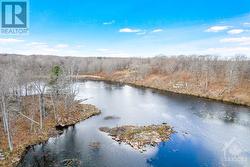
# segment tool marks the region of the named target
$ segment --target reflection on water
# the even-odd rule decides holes
[[[97,166],[118,167],[124,167],[155,166],[155,167],[176,166],[250,166],[250,109],[246,107],[236,106],[189,96],[153,91],[149,89],[139,89],[128,86],[118,85],[113,85],[102,82],[96,82],[89,81],[78,83],[80,87],[79,99],[85,99],[91,97],[87,102],[95,105],[102,110],[102,114],[87,120],[65,130],[62,135],[51,139],[47,142],[43,144],[37,145],[29,150],[19,166],[78,166],[93,167]],[[119,144],[103,133],[98,130],[100,126],[107,126],[112,127],[122,125],[139,125],[160,124],[164,122],[170,124],[178,132],[171,136],[171,140],[165,143],[161,143],[157,148],[149,148],[147,152],[141,153],[124,144]],[[103,119],[108,116],[113,116],[120,119]]]
[[[148,164],[152,166],[165,166],[162,164],[167,164],[167,166],[219,166],[216,163],[218,160],[216,156],[207,150],[205,146],[202,145],[202,143],[195,143],[190,139],[186,138],[185,140],[180,140],[177,136],[173,136],[171,142],[162,143],[159,145],[159,149],[155,155],[147,160]],[[210,160],[213,159],[213,161]]]

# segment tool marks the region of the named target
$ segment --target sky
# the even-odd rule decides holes
[[[195,55],[209,54],[230,57],[240,53],[250,57],[250,0],[125,0],[107,0],[103,1],[99,0],[30,0],[28,9],[29,17],[29,33],[26,35],[6,35],[0,34],[0,52],[4,53],[56,55],[63,56],[79,56],[84,57],[95,56],[118,57],[152,57],[160,54],[169,55]]]

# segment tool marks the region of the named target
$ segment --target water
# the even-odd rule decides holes
[[[141,167],[148,166],[163,167],[202,166],[206,167],[215,166],[243,166],[250,167],[250,108],[222,103],[205,99],[182,95],[161,93],[148,89],[141,89],[135,88],[125,85],[119,85],[109,84],[102,82],[87,81],[78,83],[80,92],[77,98],[81,99],[90,98],[87,103],[93,104],[102,110],[102,114],[91,118],[65,130],[63,134],[55,138],[50,138],[46,143],[37,145],[29,149],[19,166],[68,166],[73,166],[96,167]],[[141,153],[125,144],[119,144],[111,139],[108,135],[98,130],[102,126],[114,127],[121,125],[139,125],[160,124],[165,122],[172,126],[177,133],[173,134],[170,141],[161,143],[156,148],[148,148],[147,152]],[[105,116],[115,116],[121,119],[104,120]],[[100,147],[94,148],[89,145],[94,142],[100,142]]]

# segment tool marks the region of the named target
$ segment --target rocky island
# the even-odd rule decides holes
[[[163,142],[169,140],[171,135],[174,131],[172,127],[166,124],[162,124],[160,125],[139,126],[136,126],[128,125],[117,127],[112,128],[106,127],[102,127],[101,126],[100,131],[107,133],[112,137],[112,139],[120,143],[123,142],[127,144],[140,151],[145,151],[145,147],[148,146],[155,146],[161,142]]]

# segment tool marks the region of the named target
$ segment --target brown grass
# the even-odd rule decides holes
[[[122,70],[120,71],[116,71],[110,74],[103,73],[91,74],[101,77],[95,80],[101,80],[117,82],[121,83],[130,84],[137,86],[147,87],[161,90],[165,91],[169,91],[178,93],[191,95],[213,99],[221,101],[250,106],[250,91],[249,84],[250,86],[250,81],[243,83],[239,86],[234,87],[231,91],[228,87],[227,82],[223,80],[223,76],[219,78],[215,78],[210,81],[207,90],[205,88],[205,78],[199,78],[200,82],[197,83],[195,76],[188,72],[176,72],[172,74],[152,73],[147,74],[146,76],[142,78],[137,76],[135,71],[129,70]],[[187,83],[188,87],[174,88],[174,85],[180,83]],[[91,80],[91,77],[87,78]]]
[[[84,120],[94,115],[100,114],[100,112],[95,106],[87,104],[81,104],[77,101],[70,107],[68,111],[64,111],[62,108],[62,102],[59,101],[57,104],[57,115],[58,119],[56,121],[54,118],[52,103],[50,98],[46,96],[46,109],[47,115],[44,120],[44,126],[42,130],[40,129],[39,125],[34,124],[33,128],[31,130],[31,121],[21,116],[16,114],[12,114],[10,118],[10,123],[14,149],[11,153],[8,148],[7,137],[5,133],[4,135],[3,128],[3,124],[0,119],[0,136],[1,140],[0,144],[0,148],[4,151],[5,159],[4,161],[0,161],[0,166],[15,166],[19,161],[23,153],[26,149],[26,147],[48,140],[49,137],[54,136],[58,134],[55,127],[59,125],[63,126],[72,125],[82,120]],[[39,114],[38,97],[27,96],[22,98],[22,113],[27,116],[32,117],[33,110],[35,112],[34,119],[35,121],[39,122]],[[33,99],[35,103],[33,105]]]

